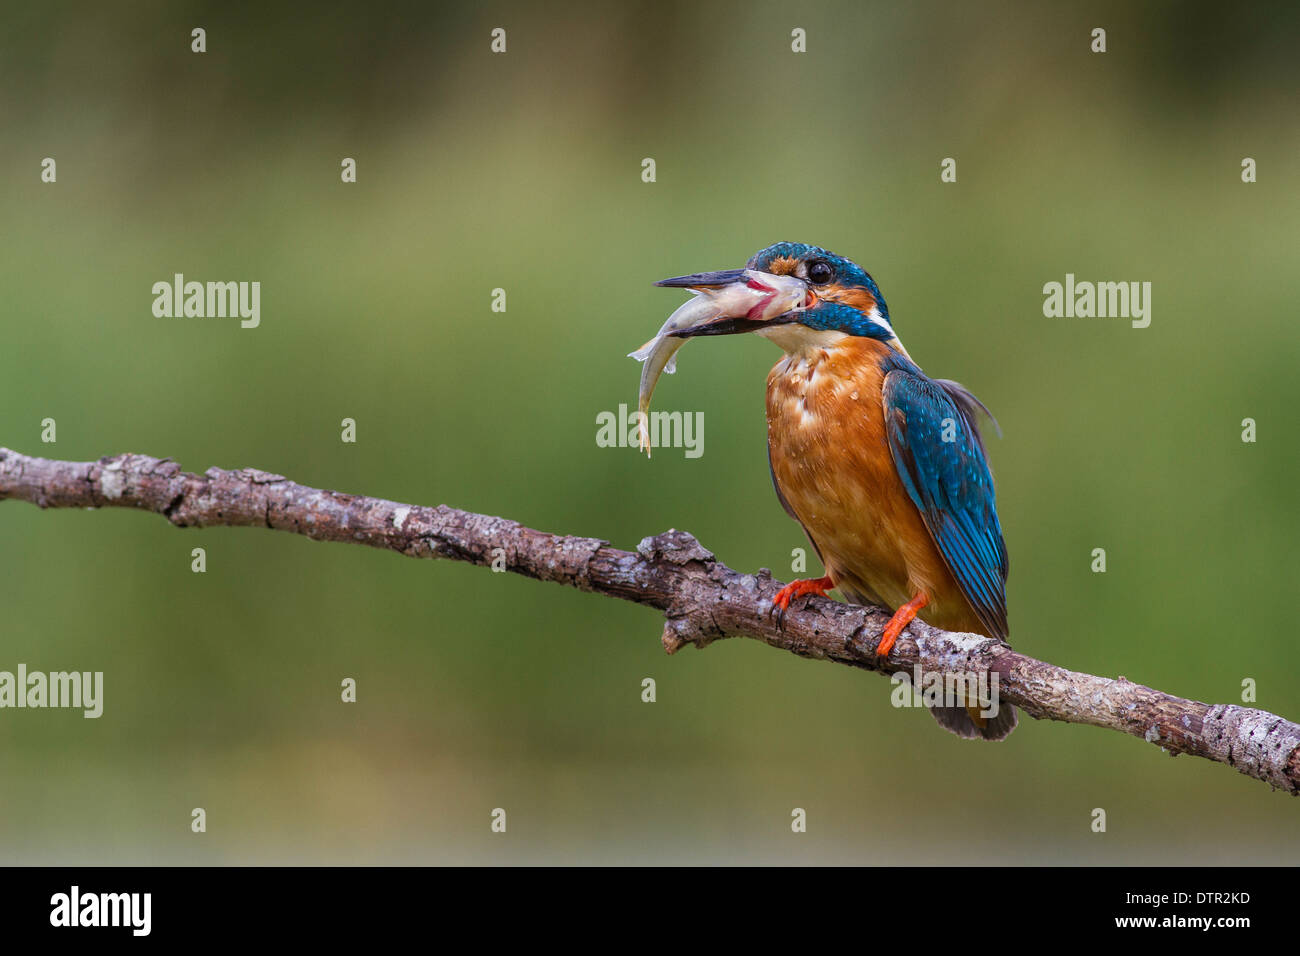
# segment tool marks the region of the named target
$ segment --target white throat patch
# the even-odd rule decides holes
[[[815,350],[833,349],[852,336],[836,330],[816,330],[797,322],[774,325],[757,329],[755,333],[775,343],[789,355],[807,354]],[[874,307],[870,314],[872,321],[890,333],[887,343],[910,360],[910,356],[894,332],[891,325]]]
[[[788,323],[756,329],[755,333],[775,343],[787,353],[793,355],[808,353],[820,349],[833,349],[850,336],[843,332],[832,330],[816,330],[799,323]]]

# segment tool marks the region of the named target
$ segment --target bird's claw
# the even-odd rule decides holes
[[[775,615],[777,629],[783,629],[785,614],[792,600],[798,597],[808,595],[815,595],[826,597],[828,591],[835,586],[828,575],[822,578],[797,580],[781,588],[772,600],[772,607],[768,613]]]
[[[778,630],[783,630],[786,610],[788,606],[788,601],[785,603],[779,603],[775,597],[767,614],[775,619],[775,624]]]
[[[927,606],[930,597],[924,592],[919,592],[912,600],[897,609],[887,624],[877,645],[876,653],[878,657],[887,657],[894,645],[897,639],[905,629],[915,618],[919,610]]]

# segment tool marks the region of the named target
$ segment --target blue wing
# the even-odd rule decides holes
[[[883,391],[886,430],[894,464],[906,489],[951,572],[990,636],[1004,640],[1008,633],[1005,591],[1008,561],[996,511],[994,488],[974,413],[983,405],[957,383],[930,380],[916,368],[896,368],[885,377]]]

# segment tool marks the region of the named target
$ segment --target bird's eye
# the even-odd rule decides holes
[[[810,264],[808,268],[808,274],[809,280],[815,284],[824,284],[830,281],[833,275],[833,271],[830,265],[826,261],[818,260]]]

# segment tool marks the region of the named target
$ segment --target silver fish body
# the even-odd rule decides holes
[[[652,394],[662,373],[675,373],[675,355],[689,339],[673,336],[674,332],[706,325],[722,319],[744,317],[755,320],[766,321],[803,306],[808,285],[794,276],[779,276],[747,269],[740,280],[724,286],[691,289],[692,297],[672,313],[654,338],[628,356],[642,362],[638,402],[638,428],[640,449],[649,456],[651,450],[648,423],[648,412]]]

